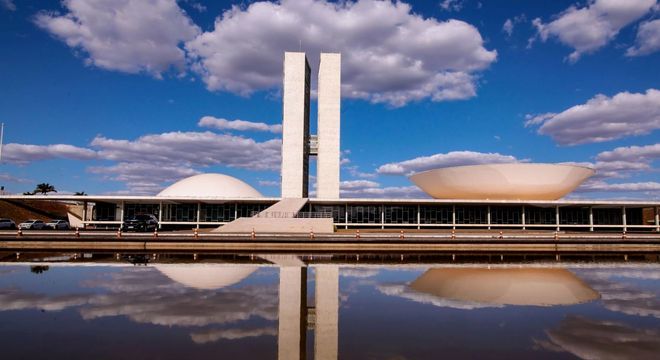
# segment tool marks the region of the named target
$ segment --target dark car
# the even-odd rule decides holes
[[[142,215],[137,215],[125,221],[122,225],[122,231],[154,231],[158,226],[158,222],[157,218],[153,215],[149,214],[140,214]]]
[[[10,219],[6,218],[0,218],[0,229],[14,229],[14,231],[17,227],[14,221]]]

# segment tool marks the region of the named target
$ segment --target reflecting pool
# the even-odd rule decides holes
[[[308,255],[161,254],[1,253],[0,258],[0,343],[3,359],[63,358],[70,359],[419,359],[456,358],[501,359],[523,358],[546,359],[602,358],[623,359],[660,359],[660,262],[657,255],[634,258],[585,258],[557,261],[540,258],[509,258],[494,256],[467,258],[414,257],[399,255],[358,256]]]

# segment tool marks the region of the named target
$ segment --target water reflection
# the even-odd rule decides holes
[[[12,317],[29,319],[27,313],[9,314],[13,311],[43,310],[57,312],[73,311],[98,332],[107,328],[108,321],[127,320],[131,323],[151,326],[140,331],[166,333],[167,341],[194,353],[195,349],[207,349],[194,357],[242,357],[292,359],[381,358],[385,357],[432,358],[441,352],[450,357],[511,358],[513,353],[521,357],[647,358],[660,352],[660,267],[655,265],[649,268],[598,266],[532,266],[432,265],[415,264],[356,267],[330,261],[314,263],[303,257],[288,255],[253,256],[247,263],[222,264],[209,262],[177,263],[172,259],[150,261],[147,266],[111,268],[120,262],[85,263],[102,268],[93,272],[77,266],[64,271],[61,264],[27,264],[0,270],[0,344],[10,345],[2,326]],[[41,279],[55,280],[67,285],[65,289],[44,287]],[[31,275],[29,266],[49,266],[49,271]],[[158,358],[175,358],[174,354],[159,348]],[[48,345],[55,348],[67,345],[54,341]],[[122,333],[115,333],[109,340],[122,338]],[[179,343],[182,333],[188,344]],[[230,351],[231,345],[237,346],[235,354]],[[64,331],[70,325],[59,323]]]
[[[466,302],[478,304],[544,306],[576,304],[595,300],[599,298],[599,294],[568,270],[553,268],[446,268],[442,269],[430,269],[411,283],[409,287],[410,291],[429,295],[456,302]]]

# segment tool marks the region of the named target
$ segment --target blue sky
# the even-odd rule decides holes
[[[317,0],[261,2],[97,0],[39,1],[0,0],[0,121],[5,123],[5,145],[0,166],[0,183],[10,192],[31,191],[36,183],[49,182],[62,192],[153,194],[178,179],[201,172],[221,172],[241,178],[266,195],[279,196],[279,134],[275,125],[281,123],[281,73],[283,51],[307,51],[314,72],[320,51],[342,52],[342,107],[342,196],[377,197],[423,197],[405,175],[439,166],[518,161],[579,163],[595,167],[598,174],[571,196],[591,198],[660,198],[658,163],[660,156],[660,7],[655,0],[539,1],[452,1],[384,2],[369,0],[337,3]]]

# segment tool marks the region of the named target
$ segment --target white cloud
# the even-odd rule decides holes
[[[606,191],[613,192],[611,191],[622,192],[628,192],[645,191],[660,192],[660,182],[652,182],[618,183],[606,183],[602,181],[595,181],[591,182],[584,183],[580,188],[580,192],[595,191]]]
[[[207,329],[203,331],[191,333],[191,339],[197,344],[203,344],[217,341],[221,339],[232,340],[264,336],[277,336],[279,330],[274,327],[265,327],[267,328],[247,329],[238,328],[234,329]]]
[[[660,19],[656,19],[656,20],[645,22],[640,25],[637,33],[635,45],[626,50],[626,56],[636,56],[647,55],[660,50]]]
[[[485,308],[502,308],[504,305],[481,303],[477,302],[456,300],[440,297],[429,294],[418,292],[410,288],[408,284],[383,284],[376,287],[380,292],[386,295],[399,297],[419,303],[424,304],[430,304],[439,307],[466,310],[471,310]]]
[[[459,11],[463,8],[464,4],[464,0],[443,0],[439,5],[443,10],[448,11]]]
[[[9,11],[15,11],[18,9],[13,1],[14,0],[1,0],[0,3],[1,6],[5,9]]]
[[[575,63],[582,55],[596,51],[610,42],[622,28],[639,19],[651,10],[656,5],[656,0],[591,0],[585,7],[579,8],[575,6],[571,6],[563,12],[554,20],[545,25],[539,17],[532,21],[537,30],[537,35],[543,42],[551,37],[555,37],[562,43],[574,49],[573,53],[569,54],[568,60]]]
[[[55,159],[58,158],[84,160],[93,159],[97,157],[97,153],[93,150],[66,144],[38,145],[9,143],[3,146],[3,161],[23,165],[34,161]]]
[[[644,93],[636,93],[622,92],[610,97],[601,94],[597,95],[583,104],[574,106],[557,114],[550,113],[536,116],[528,115],[526,125],[540,125],[537,132],[543,135],[549,135],[557,143],[563,145],[573,145],[585,143],[602,142],[629,136],[642,135],[647,134],[660,127],[660,90],[654,89],[649,89]]]
[[[107,180],[122,182],[126,184],[128,193],[136,195],[146,195],[156,193],[164,188],[167,183],[176,181],[180,179],[201,173],[191,168],[183,166],[170,166],[162,164],[158,164],[135,162],[122,162],[115,165],[107,166],[90,167],[87,169],[90,173],[102,175]]]
[[[484,48],[482,36],[474,26],[459,20],[439,21],[433,18],[424,18],[411,12],[411,6],[402,2],[367,0],[333,3],[322,0],[283,0],[279,2],[255,2],[244,8],[234,7],[216,19],[215,30],[203,33],[185,45],[195,62],[193,66],[211,90],[225,90],[246,95],[258,90],[278,88],[281,83],[282,51],[298,51],[301,45],[310,57],[310,65],[316,66],[320,51],[342,52],[343,96],[400,106],[412,101],[430,98],[435,101],[471,98],[476,95],[475,72],[486,68],[496,59],[497,53]]]
[[[646,162],[660,159],[660,143],[651,145],[641,146],[618,147],[613,150],[599,153],[596,158],[598,161],[609,162],[618,162],[622,161],[627,162]]]
[[[399,162],[384,164],[377,169],[377,173],[388,175],[409,175],[414,173],[441,167],[482,164],[487,163],[512,163],[520,161],[511,155],[504,155],[497,153],[484,153],[469,151],[453,151],[448,153],[440,153],[429,156],[424,156]]]
[[[185,41],[193,39],[199,33],[199,29],[178,5],[175,0],[63,0],[62,5],[69,11],[63,15],[45,12],[38,13],[34,20],[37,25],[63,41],[71,48],[83,50],[86,54],[86,62],[100,68],[130,73],[146,72],[158,78],[172,66],[182,71],[185,69],[185,52],[180,47]]]
[[[261,187],[262,186],[277,187],[281,185],[282,184],[278,181],[266,180],[262,180],[258,181],[258,183]]]
[[[526,21],[527,19],[525,14],[521,14],[512,18],[508,18],[503,25],[502,30],[502,31],[506,33],[507,37],[511,37],[513,33],[516,24],[521,23]]]
[[[275,133],[282,133],[282,125],[280,124],[271,125],[260,122],[254,122],[242,120],[229,120],[221,118],[217,118],[210,116],[204,116],[198,121],[198,126],[202,127],[213,128],[221,130],[253,131],[265,131]]]
[[[137,161],[156,164],[186,164],[197,166],[221,165],[254,170],[277,170],[280,165],[281,140],[275,139],[259,142],[250,138],[209,132],[171,132],[159,134],[146,135],[134,140],[109,139],[98,135],[90,144],[99,149],[98,153],[101,158],[121,162],[133,162]]]
[[[660,351],[660,333],[657,329],[633,327],[618,322],[603,320],[592,320],[578,315],[568,315],[561,322],[558,327],[545,331],[551,342],[581,359],[654,359]]]
[[[382,187],[381,183],[367,180],[354,180],[350,181],[342,181],[340,184],[340,193],[342,197],[349,198],[426,198],[429,197],[416,186],[400,186]]]
[[[10,182],[15,183],[29,183],[33,182],[33,181],[29,179],[16,177],[12,175],[4,173],[0,173],[0,181]]]

